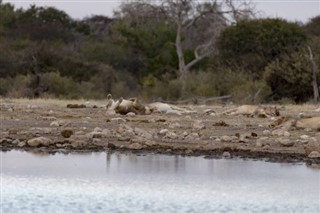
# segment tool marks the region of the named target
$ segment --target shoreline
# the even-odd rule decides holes
[[[227,109],[221,105],[187,105],[197,113],[178,115],[171,114],[129,115],[107,114],[103,105],[104,101],[88,103],[86,108],[67,108],[67,104],[74,103],[80,104],[81,100],[72,101],[36,100],[21,100],[17,99],[11,100],[1,99],[0,104],[1,119],[0,134],[0,150],[5,151],[13,149],[29,151],[42,151],[51,153],[60,152],[64,153],[91,151],[115,151],[141,153],[151,153],[190,156],[202,156],[206,158],[241,158],[277,162],[305,162],[309,164],[320,164],[320,131],[305,129],[287,129],[271,126],[275,119],[254,117],[227,115],[220,114]],[[312,105],[285,105],[280,107],[281,116],[294,116],[301,114],[308,116],[319,116],[318,106]]]

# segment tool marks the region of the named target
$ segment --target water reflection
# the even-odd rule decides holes
[[[41,156],[24,152],[12,151],[1,154],[2,165],[1,169],[3,206],[2,212],[18,212],[22,209],[28,212],[138,212],[320,212],[320,196],[319,192],[320,184],[320,171],[309,168],[301,164],[289,164],[269,163],[258,161],[204,159],[197,157],[189,157],[158,155],[150,154],[143,156],[133,154],[109,153],[81,153],[60,154]]]

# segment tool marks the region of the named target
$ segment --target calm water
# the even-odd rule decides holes
[[[42,155],[16,151],[1,152],[1,213],[12,212],[104,212],[235,212],[320,212],[320,171],[301,165],[270,163],[257,161],[204,159],[197,157],[181,157],[161,155],[153,155],[139,156],[132,154],[107,153]]]

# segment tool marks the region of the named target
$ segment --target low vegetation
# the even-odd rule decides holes
[[[149,1],[132,1],[122,4],[112,17],[94,15],[80,20],[73,19],[66,13],[55,8],[31,6],[27,9],[16,8],[9,3],[0,1],[0,97],[25,98],[100,99],[105,98],[107,93],[111,93],[116,97],[138,97],[151,100],[173,100],[231,95],[231,101],[238,103],[262,103],[276,101],[290,103],[300,103],[314,100],[314,81],[320,82],[319,66],[320,62],[320,40],[319,15],[305,23],[294,23],[279,19],[258,19],[253,16],[255,12],[247,4],[237,5],[233,18],[221,8],[231,7],[238,1],[225,1],[228,5],[223,5],[217,1],[212,4],[198,2],[190,0],[184,1],[187,6],[178,1],[174,5],[172,0],[166,0],[162,5],[156,5]],[[309,46],[313,56],[311,60]]]

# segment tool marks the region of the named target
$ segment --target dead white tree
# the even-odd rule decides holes
[[[319,102],[319,89],[318,85],[317,80],[318,67],[314,60],[312,51],[310,47],[311,46],[308,46],[309,54],[309,58],[312,68],[313,77],[311,78],[313,79],[312,82],[313,89],[314,93],[314,101],[315,103]]]
[[[165,0],[161,6],[162,9],[171,20],[173,20],[176,26],[176,39],[175,44],[179,62],[179,75],[182,86],[181,90],[183,96],[186,89],[187,76],[191,68],[199,62],[210,55],[215,51],[215,47],[216,41],[222,30],[227,26],[242,19],[247,18],[253,14],[251,4],[245,1],[238,1],[228,0],[222,1],[216,0],[206,1],[184,0]],[[184,50],[185,48],[184,41],[191,32],[195,33],[196,41],[194,49],[194,58],[190,61],[185,61]]]
[[[245,19],[252,16],[254,10],[250,0],[244,0],[240,1],[234,0],[206,0],[202,1],[194,0],[165,0],[161,1],[141,0],[129,1],[121,6],[121,11],[120,15],[132,18],[141,17],[157,20],[164,19],[168,22],[168,26],[173,26],[176,32],[175,46],[179,64],[178,63],[179,77],[181,84],[181,91],[183,96],[185,95],[187,78],[191,68],[210,55],[216,50],[215,46],[218,38],[222,30],[229,25],[235,23],[240,20]],[[194,49],[194,56],[191,61],[187,61],[185,57],[185,49]]]

